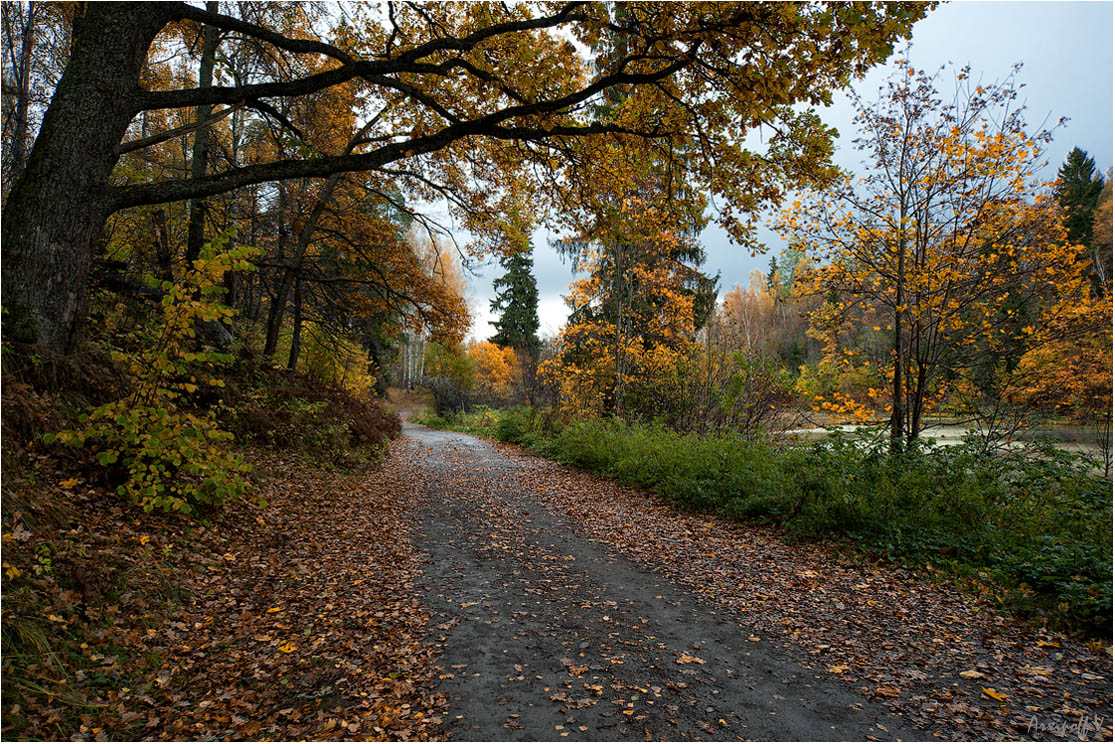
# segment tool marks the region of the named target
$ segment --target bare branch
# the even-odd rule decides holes
[[[188,20],[253,37],[285,50],[297,53],[319,54],[327,56],[346,64],[355,61],[350,55],[334,46],[316,40],[296,39],[288,37],[258,25],[232,17],[208,12],[200,8],[181,3],[175,9],[179,18]]]
[[[152,135],[142,139],[123,142],[117,147],[117,154],[121,155],[158,144],[192,132],[216,123],[246,105],[242,102],[228,107],[214,114],[203,121],[193,123]]]

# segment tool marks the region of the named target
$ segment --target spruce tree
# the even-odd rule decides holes
[[[533,260],[529,250],[523,250],[500,259],[500,264],[506,272],[494,282],[495,297],[491,302],[491,310],[500,316],[496,324],[496,333],[489,339],[493,343],[529,353],[532,359],[536,358],[541,345],[537,334],[539,326],[537,285],[533,273]]]
[[[1065,162],[1059,170],[1056,192],[1059,203],[1065,211],[1065,223],[1070,241],[1091,247],[1093,233],[1094,215],[1104,183],[1103,177],[1096,172],[1094,160],[1084,151],[1075,147],[1068,155]]]

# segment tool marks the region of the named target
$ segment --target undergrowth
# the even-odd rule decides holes
[[[141,649],[160,642],[185,600],[180,578],[188,572],[205,571],[221,526],[254,508],[245,502],[220,505],[217,498],[191,501],[191,516],[143,512],[127,489],[118,490],[130,477],[121,455],[135,442],[122,438],[135,428],[139,457],[175,431],[166,422],[204,416],[203,437],[231,457],[246,454],[246,446],[293,452],[311,468],[365,468],[382,460],[388,441],[400,432],[398,418],[369,396],[357,396],[337,386],[273,367],[266,359],[248,353],[195,356],[188,345],[174,360],[175,368],[147,382],[155,405],[128,407],[146,370],[131,368],[149,346],[139,331],[101,332],[68,357],[50,358],[19,344],[3,344],[2,428],[3,450],[3,612],[0,624],[3,652],[3,738],[96,738],[104,733],[89,721],[105,716],[124,687],[143,695],[134,680],[151,679],[162,669],[159,656]],[[129,306],[101,328],[154,328],[160,309]],[[113,737],[139,739],[149,736],[147,719],[116,720]],[[63,446],[50,436],[62,431],[81,431],[91,446]],[[119,429],[91,432],[90,412],[103,411]],[[162,455],[187,461],[180,448],[156,452]],[[219,384],[194,384],[193,379],[218,380]],[[133,416],[139,408],[160,415]],[[228,432],[214,438],[206,431]],[[107,455],[115,449],[120,463]]]
[[[381,402],[366,395],[358,396],[335,384],[273,367],[262,356],[244,355],[235,362],[221,392],[220,421],[240,442],[303,453],[315,464],[349,469],[376,464],[382,460],[388,442],[401,432],[398,416],[386,410]]]
[[[915,569],[943,570],[999,606],[1056,628],[1098,635],[1110,634],[1112,623],[1112,482],[1097,473],[1091,460],[1043,444],[989,455],[973,446],[919,447],[899,455],[891,455],[887,441],[834,436],[820,442],[779,447],[733,434],[684,435],[659,427],[600,420],[564,424],[558,419],[521,407],[498,411],[482,409],[447,421],[431,417],[419,423],[481,434],[529,448],[534,452],[653,492],[687,508],[716,513],[733,520],[778,525],[793,539],[847,538],[873,554]]]

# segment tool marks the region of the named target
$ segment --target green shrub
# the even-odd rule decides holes
[[[505,442],[518,445],[528,445],[534,442],[535,434],[534,417],[530,408],[526,406],[518,406],[501,411],[495,429],[495,434],[498,439]]]
[[[417,416],[411,419],[414,423],[428,427],[432,429],[442,430],[449,429],[451,425],[450,421],[446,418],[435,413],[431,413],[424,416]]]
[[[717,513],[729,519],[740,521],[754,521],[762,523],[777,521],[786,513],[786,499],[773,495],[754,495],[745,497],[733,497],[719,507]]]
[[[233,311],[213,300],[225,290],[221,284],[225,272],[250,269],[249,259],[256,250],[245,246],[226,251],[227,234],[209,243],[178,284],[148,278],[149,283],[162,291],[162,324],[158,334],[134,354],[114,353],[116,363],[127,367],[132,389],[127,397],[95,407],[78,419],[85,427],[44,436],[44,441],[91,448],[98,463],[121,477],[117,492],[130,498],[147,511],[154,509],[190,513],[202,505],[220,506],[225,500],[241,495],[247,488],[244,478],[250,467],[225,447],[234,436],[219,427],[213,409],[196,414],[182,404],[201,393],[203,387],[217,388],[224,386],[215,369],[232,361],[231,355],[195,348],[195,326],[200,323],[217,323],[231,316]]]

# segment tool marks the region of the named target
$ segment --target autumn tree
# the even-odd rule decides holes
[[[1055,321],[1056,333],[1051,333],[1048,341],[1028,351],[1022,358],[1011,380],[1007,395],[1015,402],[1031,410],[1065,419],[1090,428],[1103,460],[1105,473],[1110,473],[1112,461],[1112,320],[1111,303],[1107,299],[1084,312],[1066,313]]]
[[[768,432],[775,419],[790,421],[792,417],[783,416],[790,402],[790,377],[779,354],[785,345],[780,335],[788,330],[781,322],[782,281],[775,270],[773,283],[756,270],[748,287],[734,286],[713,310],[703,328],[698,329],[695,343],[686,344],[686,354],[676,355],[676,362],[667,369],[668,395],[660,395],[657,400],[661,413],[676,430],[699,431],[728,429],[748,437],[759,437]]]
[[[763,277],[760,272],[756,271],[751,274],[749,286],[745,288],[736,285],[726,293],[714,319],[717,342],[747,351],[763,351],[771,345],[776,324],[774,316],[778,298],[780,279],[777,273],[772,274],[774,281]]]
[[[427,294],[411,303],[411,309],[400,314],[397,320],[397,333],[399,380],[408,390],[424,383],[426,374],[445,375],[447,370],[435,366],[427,370],[426,365],[429,356],[428,345],[431,340],[439,347],[435,356],[442,351],[447,355],[464,355],[458,348],[469,325],[470,315],[466,300],[467,286],[459,254],[445,241],[414,226],[408,236],[419,271],[427,280],[424,285],[416,281],[415,286],[425,286]],[[471,386],[472,372],[466,377],[453,373],[454,384],[467,378]]]
[[[578,232],[557,244],[560,253],[573,262],[574,270],[582,275],[572,283],[567,301],[571,311],[568,323],[561,333],[562,356],[550,364],[546,374],[559,381],[567,408],[582,412],[645,415],[658,408],[650,399],[661,397],[649,384],[666,379],[684,356],[693,350],[697,330],[704,324],[715,301],[715,280],[699,271],[705,255],[694,238],[701,214],[678,214],[670,205],[659,180],[663,174],[636,164],[637,156],[612,149],[596,160],[616,167],[615,175]],[[636,386],[640,389],[629,407],[628,395]]]
[[[784,189],[814,178],[831,151],[828,131],[795,104],[824,105],[834,91],[886,56],[930,6],[917,3],[834,4],[646,3],[624,5],[622,14],[606,3],[482,4],[396,4],[344,7],[346,17],[328,33],[247,20],[178,2],[76,4],[71,52],[21,176],[15,181],[3,209],[3,289],[8,337],[30,340],[49,353],[70,350],[86,313],[89,270],[109,216],[121,210],[204,198],[271,182],[363,171],[390,177],[410,201],[447,196],[465,228],[487,240],[512,201],[540,211],[574,200],[586,185],[574,141],[610,135],[641,138],[723,204],[719,219],[737,239],[747,238],[753,209],[776,201]],[[291,146],[252,162],[212,164],[212,170],[170,174],[148,182],[129,182],[116,171],[124,153],[196,133],[242,108],[288,132]],[[274,74],[262,66],[250,78],[215,77],[212,85],[146,79],[153,41],[172,27],[211,27],[263,50],[294,75]],[[283,114],[292,101],[350,83],[361,89],[360,128],[368,126],[367,136],[349,153],[305,147],[302,134]],[[194,122],[141,136],[144,115],[169,109],[193,111]],[[595,105],[607,91],[621,87],[632,92],[621,112],[598,115]],[[744,146],[744,129],[769,125],[768,153],[758,158]],[[317,60],[304,71],[293,60]],[[209,118],[195,119],[209,105]]]
[[[257,273],[226,276],[227,303],[241,310],[237,320],[247,342],[261,330],[263,354],[293,370],[301,366],[315,374],[357,386],[371,378],[378,392],[385,392],[395,344],[412,331],[424,336],[446,332],[456,334],[463,312],[456,296],[444,294],[407,232],[412,225],[429,227],[429,220],[409,207],[389,176],[374,172],[335,174],[325,179],[297,178],[274,184],[254,185],[167,210],[164,205],[122,211],[109,220],[114,230],[105,247],[138,285],[147,271],[168,278],[189,262],[198,235],[236,229],[234,239],[261,248]],[[204,148],[185,135],[127,153],[118,170],[137,184],[155,181],[178,159],[178,169],[218,168],[284,156],[293,149],[326,155],[352,152],[368,132],[368,124],[358,128],[359,86],[351,82],[279,103],[273,112],[234,106],[223,109],[226,115],[205,128]],[[237,80],[267,74],[288,78],[321,72],[321,59],[309,55],[290,60],[280,69],[239,36],[206,25],[200,38],[188,25],[157,37],[162,62],[147,75],[175,77],[187,81],[209,77]],[[323,18],[311,6],[246,4],[230,7],[240,19],[267,23],[293,35],[304,34]],[[166,129],[188,128],[210,114],[185,107],[164,112],[176,118]],[[156,235],[157,266],[130,253]],[[201,68],[188,64],[190,43],[201,47]],[[416,348],[414,368],[420,372],[422,351]],[[356,372],[362,364],[375,372]],[[361,362],[361,346],[370,359]],[[145,214],[155,210],[156,221]]]
[[[485,341],[470,344],[467,348],[466,353],[475,370],[475,384],[474,397],[487,404],[506,404],[516,392],[519,386],[521,371],[518,358],[513,348]]]
[[[1006,395],[1011,402],[1041,414],[1069,420],[1092,429],[1106,472],[1110,472],[1112,457],[1112,297],[1110,289],[1112,230],[1111,222],[1112,186],[1110,173],[1098,195],[1089,244],[1085,246],[1080,259],[1082,273],[1090,279],[1089,285],[1092,292],[1069,298],[1041,311],[1051,316],[1045,342],[1026,351],[1010,380]],[[1068,207],[1064,222],[1071,232],[1077,212]],[[1064,197],[1066,180],[1064,166],[1058,184],[1058,195]],[[1097,178],[1080,179],[1094,185]]]
[[[811,289],[835,297],[827,307],[832,322],[864,308],[876,313],[890,338],[889,358],[881,371],[889,381],[890,435],[895,448],[914,441],[925,426],[925,412],[963,381],[1001,387],[1002,377],[1028,349],[1045,342],[1052,320],[1089,292],[1082,281],[1080,247],[1068,242],[1048,187],[1037,178],[1048,132],[1027,133],[1013,74],[1002,83],[976,84],[962,68],[947,95],[939,93],[936,80],[901,61],[874,104],[857,98],[858,149],[866,155],[867,175],[857,180],[848,175],[837,186],[794,205],[783,214],[783,231],[818,259]],[[973,372],[990,361],[992,370],[983,380],[973,380]]]

